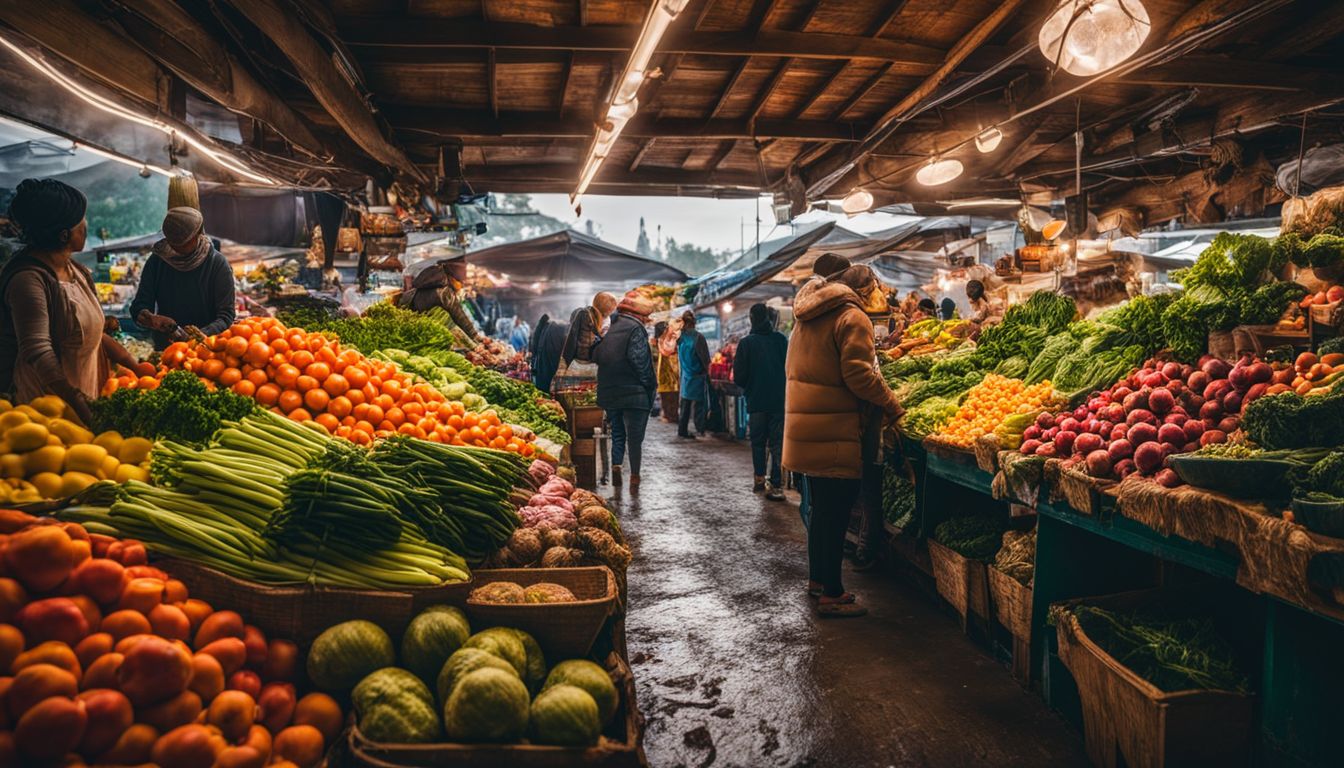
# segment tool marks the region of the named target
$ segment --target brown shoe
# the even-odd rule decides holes
[[[819,598],[816,607],[817,615],[822,618],[851,618],[865,616],[868,612],[867,608],[857,603],[856,597],[851,593],[845,593],[839,596],[829,597],[824,595]]]

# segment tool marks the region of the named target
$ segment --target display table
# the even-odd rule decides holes
[[[1266,764],[1335,765],[1339,759],[1339,691],[1344,689],[1344,659],[1337,650],[1344,647],[1344,614],[1320,605],[1252,591],[1239,584],[1239,573],[1247,569],[1240,553],[1223,541],[1210,545],[1162,532],[1113,510],[1098,514],[1083,514],[1041,488],[1032,504],[1037,514],[1036,570],[1032,590],[1030,671],[1045,700],[1076,724],[1081,725],[1081,707],[1074,679],[1059,660],[1055,628],[1048,624],[1049,605],[1060,601],[1167,585],[1199,583],[1232,599],[1243,611],[1246,633],[1260,647],[1260,669],[1251,669],[1258,693],[1259,761]],[[919,458],[915,522],[902,533],[927,538],[938,523],[970,504],[980,507],[1009,504],[1010,498],[993,499],[996,479],[975,465],[973,457],[926,450]],[[915,457],[916,447],[906,441],[907,456]],[[1003,497],[1004,482],[998,479],[999,497]]]

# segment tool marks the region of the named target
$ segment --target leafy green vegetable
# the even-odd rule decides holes
[[[1025,356],[1017,355],[1003,360],[994,368],[994,373],[1010,378],[1019,379],[1026,375],[1031,361]]]
[[[1338,445],[1344,432],[1344,394],[1335,388],[1325,394],[1305,397],[1292,392],[1260,397],[1242,409],[1241,426],[1249,438],[1261,447],[1272,450],[1296,448],[1327,447]]]
[[[903,469],[889,464],[884,467],[882,494],[882,503],[885,522],[897,528],[904,528],[912,522],[916,509],[916,498],[915,485],[906,475]]]
[[[970,559],[984,561],[988,561],[993,558],[1000,547],[1004,526],[994,518],[983,515],[968,515],[947,520],[936,527],[933,536],[934,540]]]
[[[1289,305],[1295,303],[1308,293],[1305,287],[1295,282],[1284,281],[1267,284],[1257,288],[1243,304],[1240,316],[1240,324],[1271,324],[1277,321]]]
[[[1171,272],[1171,280],[1181,284],[1188,290],[1197,286],[1206,286],[1225,293],[1231,293],[1248,290],[1271,278],[1287,264],[1283,255],[1268,239],[1254,235],[1224,232],[1217,235],[1191,267]]]
[[[256,411],[255,402],[225,389],[210,392],[204,381],[191,372],[179,370],[167,373],[156,389],[119,389],[110,396],[94,400],[91,404],[93,429],[98,432],[114,430],[126,436],[139,436],[154,439],[167,439],[198,446],[205,443],[220,429],[222,422],[237,420]]]
[[[1161,690],[1171,692],[1195,689],[1231,690],[1245,692],[1249,690],[1249,679],[1238,667],[1230,644],[1220,635],[1211,619],[1113,612],[1094,606],[1080,605],[1072,613],[1088,637],[1119,662]]]
[[[1333,451],[1314,464],[1295,481],[1295,497],[1300,497],[1313,493],[1322,493],[1337,497],[1344,496],[1344,451]]]
[[[900,423],[902,430],[911,438],[920,440],[935,432],[956,415],[961,397],[955,395],[946,397],[931,397],[914,406],[909,406]]]
[[[1319,345],[1317,352],[1321,356],[1334,353],[1344,353],[1344,336],[1337,336],[1326,340]]]

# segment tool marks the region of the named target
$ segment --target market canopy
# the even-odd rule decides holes
[[[639,107],[603,150],[589,193],[739,195],[774,192],[798,214],[806,205],[865,190],[878,206],[909,201],[953,213],[959,201],[1004,198],[1056,203],[1075,192],[1075,135],[1082,135],[1081,172],[1088,208],[1105,222],[1149,225],[1176,217],[1203,222],[1259,213],[1287,196],[1272,183],[1275,170],[1297,159],[1301,146],[1339,141],[1329,108],[1343,102],[1344,4],[1330,0],[1123,0],[1128,18],[1146,18],[1137,50],[1098,75],[1049,53],[1038,40],[1058,0],[963,0],[953,3],[834,0],[495,0],[409,3],[404,0],[222,0],[212,3],[128,0],[108,4],[45,0],[0,3],[0,111],[157,169],[177,164],[208,180],[261,185],[286,184],[363,195],[366,177],[412,201],[473,191],[570,192],[577,188],[606,112],[648,17],[675,12],[633,85]],[[934,186],[916,179],[932,159],[960,163],[961,175]]]
[[[545,285],[586,283],[597,284],[680,283],[687,279],[687,274],[665,263],[646,258],[618,246],[573,230],[568,229],[528,240],[506,244],[468,253],[463,257],[468,263],[506,277],[511,282],[517,284],[541,283]]]

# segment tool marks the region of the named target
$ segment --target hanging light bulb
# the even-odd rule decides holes
[[[991,153],[999,146],[1003,138],[1002,132],[996,127],[987,128],[975,137],[975,144],[978,150],[982,153]]]
[[[842,200],[841,207],[844,213],[852,215],[864,212],[870,209],[874,203],[873,195],[869,192],[861,188],[856,188],[846,195]]]
[[[1088,76],[1107,71],[1129,58],[1140,48],[1151,30],[1151,21],[1141,0],[1064,0],[1042,26],[1038,40],[1041,50],[1048,59],[1073,75]]]
[[[962,175],[964,165],[956,159],[938,159],[934,158],[916,173],[916,181],[925,186],[936,186],[948,183]]]

